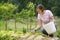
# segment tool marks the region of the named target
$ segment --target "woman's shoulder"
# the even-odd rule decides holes
[[[51,12],[51,10],[46,10],[46,12]]]
[[[46,10],[46,12],[48,15],[52,15],[53,17],[53,12],[52,14],[51,10]]]
[[[51,10],[46,10],[47,15],[48,14],[52,14]]]

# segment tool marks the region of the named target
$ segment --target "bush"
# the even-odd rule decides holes
[[[18,33],[14,34],[14,31],[8,31],[10,32],[4,31],[0,31],[0,40],[17,40],[19,37],[21,33],[19,35]]]
[[[2,5],[0,5],[0,20],[1,18],[8,19],[14,16],[14,12],[16,12],[17,8],[18,7],[10,3],[5,3]]]

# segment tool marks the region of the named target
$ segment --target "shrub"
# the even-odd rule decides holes
[[[17,40],[18,39],[20,35],[16,33],[15,35],[14,32],[15,31],[8,31],[10,32],[4,31],[0,31],[0,40]],[[21,34],[21,33],[20,32],[20,34]]]

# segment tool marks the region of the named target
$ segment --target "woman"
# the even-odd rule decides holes
[[[43,5],[39,4],[37,7],[38,17],[38,23],[37,27],[32,31],[34,32],[42,27],[42,23],[46,24],[52,21],[54,21],[54,17],[51,11],[49,10],[45,10]],[[53,37],[53,34],[51,34],[49,35],[43,27],[42,32],[42,33],[50,36],[51,37]]]

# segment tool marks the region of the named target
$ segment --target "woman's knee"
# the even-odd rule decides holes
[[[43,34],[48,35],[48,34],[45,30],[44,28],[42,31]]]

